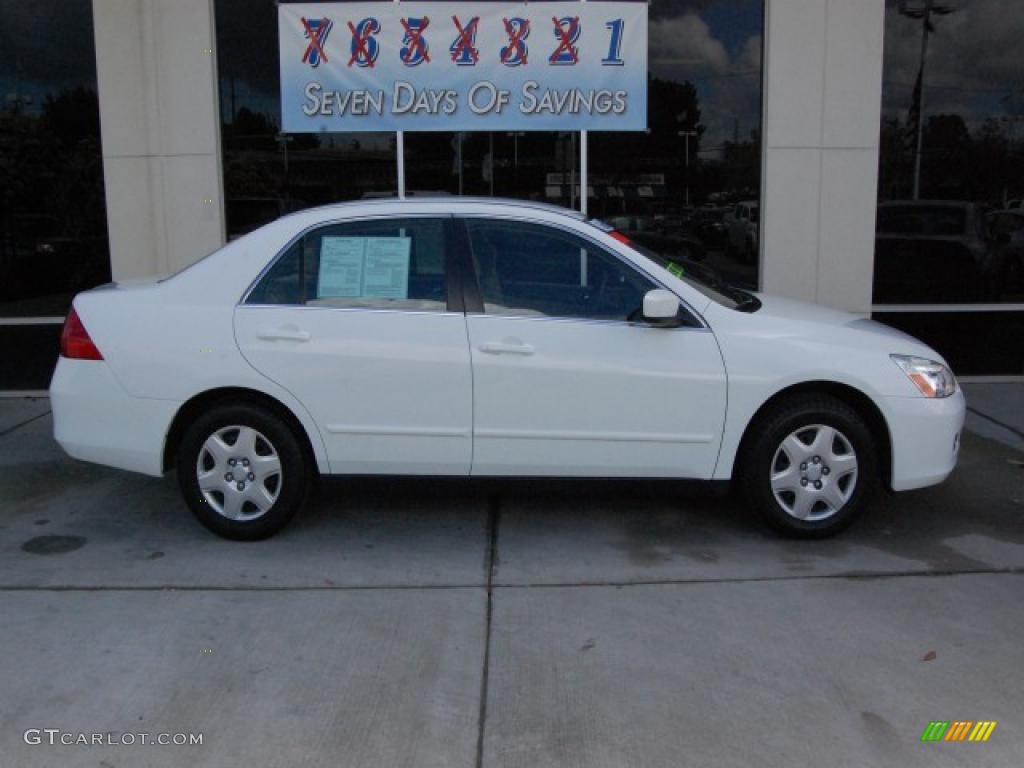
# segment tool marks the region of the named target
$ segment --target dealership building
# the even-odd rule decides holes
[[[1024,377],[1024,19],[1015,0],[653,0],[646,9],[647,129],[576,131],[571,123],[528,131],[517,125],[484,130],[439,126],[396,133],[390,125],[303,132],[283,131],[279,2],[257,0],[0,0],[0,332],[7,354],[0,370],[0,395],[45,391],[56,359],[61,324],[74,293],[102,283],[171,274],[265,222],[305,207],[399,193],[491,196],[548,201],[602,218],[639,241],[747,287],[854,312],[906,330],[936,347],[961,375]],[[323,53],[348,56],[350,34],[340,9]],[[433,56],[448,56],[450,41],[437,35]],[[530,43],[539,51],[547,44],[538,32]],[[401,3],[422,12],[431,2]],[[332,13],[349,3],[323,4]]]

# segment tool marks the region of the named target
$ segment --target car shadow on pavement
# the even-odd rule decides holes
[[[496,584],[627,583],[791,578],[899,573],[1011,570],[1024,567],[1024,458],[1012,448],[966,433],[959,468],[944,485],[910,493],[881,494],[866,517],[836,539],[817,541],[785,540],[764,527],[722,486],[675,481],[587,479],[326,478],[293,523],[273,539],[248,545],[221,540],[197,524],[181,500],[173,473],[161,480],[72,461],[53,442],[47,417],[0,439],[0,554],[0,585],[284,586],[477,585],[486,582],[491,561]]]

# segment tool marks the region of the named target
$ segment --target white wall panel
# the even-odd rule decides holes
[[[884,0],[768,0],[766,9],[764,170],[763,189],[761,286],[767,291],[864,314],[870,313],[880,121],[882,53],[884,34]]]
[[[93,0],[108,226],[114,279],[173,272],[222,245],[225,239],[216,69],[213,0]]]

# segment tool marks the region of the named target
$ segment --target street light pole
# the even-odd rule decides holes
[[[933,15],[947,15],[955,11],[954,7],[935,4],[935,0],[924,0],[924,7],[912,7],[907,0],[898,0],[898,13],[909,18],[922,20],[922,37],[918,80],[915,88],[917,120],[915,148],[913,199],[919,200],[922,156],[924,117],[924,99],[925,72],[929,34],[934,31],[932,20]]]
[[[284,193],[286,208],[290,203],[290,176],[289,153],[289,145],[293,140],[293,136],[280,132],[279,131],[275,138],[276,143],[280,146],[283,151],[283,179]]]
[[[685,143],[685,207],[690,208],[690,189],[689,180],[690,156],[689,143],[690,137],[698,137],[698,132],[694,130],[678,131],[678,135],[684,137]]]
[[[1000,121],[1007,125],[1007,156],[1008,160],[1013,155],[1016,132],[1016,125],[1024,123],[1024,114],[1009,114],[1002,117]],[[1010,190],[1009,180],[1004,185],[1003,201],[1004,207],[1008,201]],[[1007,162],[1006,165],[1008,174],[1013,163]]]
[[[926,0],[923,17],[923,26],[920,58],[918,99],[917,110],[917,129],[915,151],[915,162],[913,200],[919,200],[924,118],[923,114],[925,71],[928,41],[931,25],[930,19],[933,7],[933,0]]]

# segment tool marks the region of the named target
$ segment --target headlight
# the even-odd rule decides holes
[[[891,358],[903,371],[925,397],[932,398],[944,398],[953,395],[957,390],[957,382],[955,376],[949,368],[941,363],[933,360],[918,357],[892,354]]]

